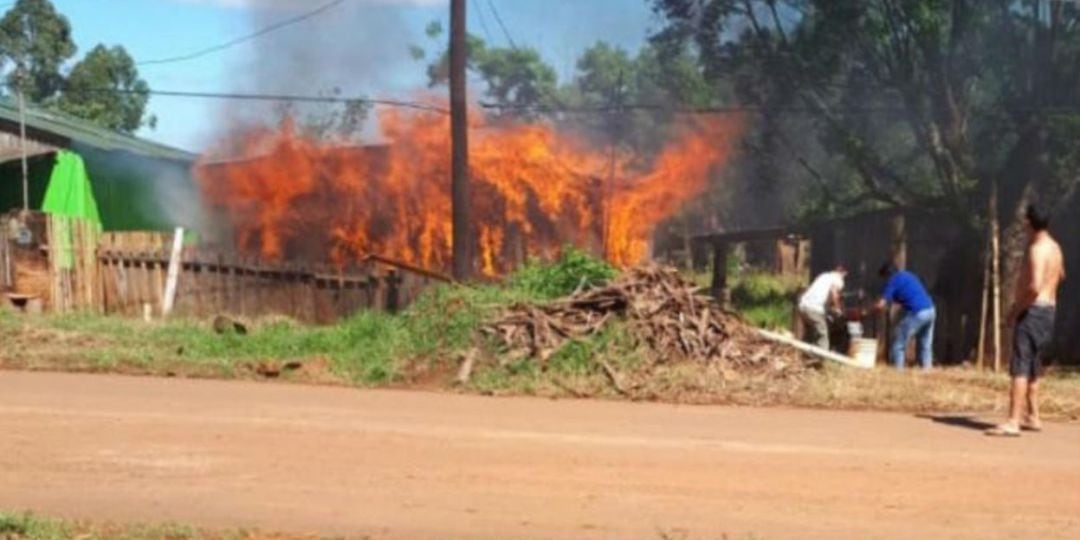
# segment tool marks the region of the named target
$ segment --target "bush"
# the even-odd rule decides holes
[[[559,259],[552,263],[546,263],[533,259],[528,262],[511,276],[510,282],[513,287],[540,298],[549,299],[569,295],[580,287],[602,285],[614,277],[617,272],[613,266],[583,250],[568,246],[564,248]]]
[[[732,290],[732,306],[752,324],[759,327],[774,329],[786,328],[790,326],[794,299],[802,284],[798,279],[759,272],[752,272],[740,277]]]

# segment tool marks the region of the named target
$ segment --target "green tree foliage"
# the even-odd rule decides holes
[[[7,83],[2,92],[11,94],[20,89],[28,101],[39,106],[50,107],[114,130],[130,133],[144,126],[154,127],[155,118],[145,116],[149,97],[149,86],[139,76],[135,62],[123,47],[96,46],[66,74],[62,71],[66,63],[75,56],[77,49],[72,37],[72,27],[68,19],[56,9],[50,0],[18,0],[0,19],[0,66]]]
[[[282,103],[276,111],[281,120],[290,120],[301,135],[310,139],[324,141],[335,141],[340,143],[357,142],[361,140],[365,123],[370,114],[372,104],[362,99],[351,99],[333,106],[321,105],[300,106],[291,102]],[[318,94],[324,97],[341,97],[341,88],[335,88],[329,91],[323,91]]]
[[[488,102],[494,108],[514,115],[535,117],[538,112],[554,106],[557,89],[557,77],[554,69],[543,60],[539,52],[534,48],[490,47],[483,39],[470,34],[467,38],[468,69],[483,81]],[[429,85],[435,86],[447,83],[449,78],[449,51],[445,49],[428,67]],[[435,21],[429,25],[426,32],[429,38],[436,41],[443,35],[443,27]],[[421,49],[413,47],[413,57],[422,59],[426,56]]]
[[[1078,151],[1061,146],[1052,135],[1073,135],[1069,117],[1047,111],[1075,107],[1080,96],[1074,91],[1080,81],[1080,6],[1070,2],[997,0],[870,0],[863,2],[837,2],[826,0],[654,0],[654,6],[668,24],[655,38],[656,43],[693,44],[711,81],[732,80],[741,102],[773,109],[804,109],[807,118],[799,120],[766,115],[759,130],[761,148],[774,157],[806,143],[791,143],[809,132],[823,152],[801,164],[815,192],[839,208],[917,205],[949,209],[960,215],[983,215],[990,185],[999,180],[1018,202],[1020,194],[1038,188],[1054,199],[1075,184],[1075,172],[1054,165],[1072,162],[1054,153]],[[842,156],[842,163],[829,162],[828,155]]]
[[[695,46],[710,81],[732,80],[740,102],[769,110],[754,128],[760,162],[770,165],[792,154],[803,170],[801,186],[811,204],[801,208],[818,216],[881,207],[922,207],[946,211],[960,222],[985,231],[993,193],[999,193],[997,211],[1005,224],[1003,270],[1007,282],[1017,275],[1025,239],[1022,212],[1027,203],[1037,198],[1059,213],[1072,203],[1080,182],[1080,147],[1075,142],[1080,136],[1080,3],[1051,0],[867,0],[849,3],[832,0],[651,0],[667,24],[653,39],[655,43]],[[799,121],[783,110],[802,110]]]
[[[61,111],[117,131],[132,133],[144,125],[154,125],[154,118],[145,118],[146,108],[149,98],[149,85],[139,77],[134,61],[121,45],[108,48],[103,45],[98,45],[73,67],[66,81],[63,93],[57,101],[57,106]]]
[[[588,48],[578,60],[573,81],[559,91],[563,107],[602,111],[607,114],[586,114],[564,119],[592,132],[600,140],[606,140],[624,150],[648,157],[655,153],[669,137],[669,129],[677,119],[672,110],[681,108],[706,106],[716,103],[723,94],[722,90],[709,85],[697,63],[685,48],[664,58],[656,47],[644,46],[635,57],[627,51],[601,41]]]
[[[18,0],[0,21],[0,66],[6,73],[8,88],[21,88],[29,100],[41,103],[53,97],[62,89],[64,79],[60,71],[63,64],[76,54],[76,47],[71,36],[72,29],[68,19],[57,11],[49,0]]]
[[[559,259],[550,263],[534,260],[530,261],[515,272],[511,277],[511,284],[517,289],[540,298],[555,298],[571,294],[580,288],[598,286],[603,284],[615,277],[616,271],[609,263],[593,256],[587,252],[567,245],[563,250]]]

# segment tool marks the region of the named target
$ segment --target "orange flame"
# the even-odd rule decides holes
[[[339,264],[373,253],[436,270],[449,268],[452,243],[449,188],[450,150],[448,118],[434,114],[391,111],[379,116],[385,145],[344,147],[299,137],[289,121],[279,130],[258,130],[246,133],[240,145],[244,152],[263,156],[220,164],[204,159],[195,167],[206,198],[228,211],[240,250],[270,258],[327,258]],[[650,170],[635,170],[629,158],[591,149],[587,143],[541,123],[497,128],[474,125],[470,154],[475,234],[481,271],[488,276],[503,273],[527,256],[550,256],[567,243],[603,252],[615,265],[639,263],[647,253],[653,228],[706,189],[712,172],[728,160],[741,121],[712,119],[682,130],[656,158]]]

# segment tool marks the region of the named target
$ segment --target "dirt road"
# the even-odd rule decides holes
[[[695,539],[794,538],[1080,538],[1080,425],[1052,425],[1045,433],[1014,440],[991,440],[969,427],[896,414],[683,407],[661,405],[489,398],[280,385],[0,372],[0,509],[29,509],[49,515],[127,521],[172,521],[214,527],[244,527],[373,538],[691,538]]]

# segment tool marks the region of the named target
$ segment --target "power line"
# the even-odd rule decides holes
[[[99,89],[68,90],[67,92],[92,93],[139,94],[155,96],[213,99],[256,101],[266,101],[312,103],[363,103],[378,106],[385,106],[411,109],[441,114],[449,114],[449,110],[445,108],[420,102],[380,98],[356,98],[283,94],[265,94],[158,90],[151,90],[145,91],[122,89],[99,88]]]
[[[703,107],[686,107],[644,103],[632,103],[612,105],[582,106],[550,107],[526,105],[521,106],[503,105],[492,103],[480,103],[482,108],[492,110],[537,112],[544,113],[588,114],[606,114],[627,111],[646,111],[667,112],[679,114],[725,114],[775,112],[802,113],[818,112],[819,108],[786,106],[776,107],[767,107],[747,105]],[[831,109],[841,112],[864,113],[905,113],[905,109],[897,107],[846,107]]]
[[[486,39],[489,44],[493,42],[492,34],[489,29],[486,17],[482,8],[474,10],[478,17],[479,22]]]
[[[479,103],[485,110],[510,111],[555,114],[607,114],[634,111],[645,111],[664,112],[681,115],[717,115],[751,113],[767,113],[809,114],[822,112],[820,108],[801,106],[766,106],[744,105],[701,107],[687,107],[642,103],[635,103],[616,105],[549,107],[528,105],[520,106],[490,103]],[[851,114],[909,114],[909,110],[902,107],[829,107],[828,111]],[[1048,107],[1014,108],[1009,110],[1021,112],[1042,114],[1050,116],[1061,116],[1080,115],[1080,107],[1070,106],[1052,106]]]
[[[172,57],[136,62],[138,66],[167,64],[191,60],[230,48],[278,30],[304,21],[313,18],[342,4],[347,0],[333,0],[317,8],[288,19],[282,20],[258,30],[253,33],[216,45],[186,54]]]
[[[340,104],[358,102],[372,105],[410,109],[445,115],[449,115],[449,109],[423,102],[385,98],[319,96],[288,94],[270,94],[161,90],[151,90],[145,91],[109,88],[68,90],[69,93],[94,93],[139,94],[168,97],[228,100]],[[776,113],[805,114],[820,112],[817,108],[797,106],[769,106],[741,105],[702,107],[686,107],[644,103],[628,103],[616,105],[546,107],[542,106],[517,106],[483,102],[478,105],[487,110],[557,114],[608,114],[621,112],[642,111],[664,112],[681,115],[716,115],[771,112]],[[840,107],[829,109],[839,113],[864,114],[907,114],[907,110],[900,107]],[[1018,109],[1023,112],[1030,112],[1051,115],[1080,115],[1080,107],[1058,107]]]
[[[495,6],[492,0],[488,0],[488,5],[498,24],[501,28],[511,48],[516,50],[518,48],[506,26],[501,16]]]

